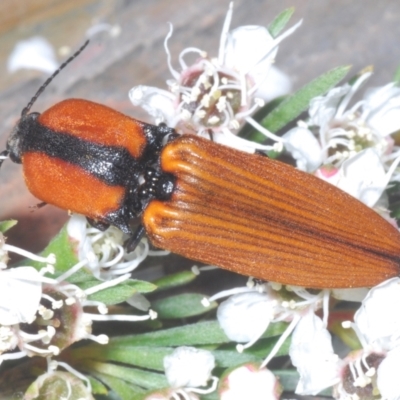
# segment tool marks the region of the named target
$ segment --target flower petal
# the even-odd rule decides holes
[[[254,291],[255,292],[242,293],[234,295],[219,305],[217,312],[217,318],[221,327],[230,340],[238,342],[247,342],[252,341],[256,338],[260,337],[265,331],[273,318],[273,313],[274,301],[270,301],[267,295]]]
[[[381,363],[378,368],[377,373],[377,385],[380,393],[383,398],[387,400],[396,400],[400,398],[400,382],[399,378],[400,362],[400,347],[394,350],[389,352],[386,357]]]
[[[373,207],[382,194],[386,187],[386,174],[380,158],[375,149],[369,148],[348,159],[344,162],[340,170],[340,177],[337,186],[361,201],[369,207]]]
[[[33,69],[48,73],[53,73],[58,67],[58,63],[57,63],[54,50],[52,46],[44,37],[37,36],[18,42],[9,57],[7,67],[10,72],[14,72],[20,69]]]
[[[369,126],[377,130],[380,135],[386,136],[399,130],[400,128],[400,88],[391,83],[382,87],[370,89],[366,92],[365,99],[363,106],[363,113],[366,114]]]
[[[176,122],[174,117],[176,113],[175,108],[173,104],[175,97],[172,93],[158,88],[141,85],[132,88],[129,92],[129,97],[133,105],[142,107],[150,115],[155,118],[155,123],[158,124],[164,122],[169,126],[174,127]]]
[[[263,77],[259,75],[255,75],[254,76],[252,72],[252,77],[256,82],[260,80],[262,83],[258,88],[254,95],[256,97],[262,98],[266,102],[270,101],[276,98],[287,94],[291,92],[292,88],[292,83],[288,75],[283,72],[273,65],[271,65],[268,70],[265,79],[262,81]],[[265,71],[259,71],[262,72],[265,76]]]
[[[384,350],[389,350],[400,344],[400,314],[393,309],[394,306],[400,303],[400,278],[394,278],[384,282],[377,286],[371,289],[369,293],[363,301],[361,307],[356,313],[354,317],[355,324],[362,336],[366,344],[375,345]],[[388,312],[383,312],[384,309]]]
[[[259,26],[242,26],[230,32],[228,35],[225,48],[225,66],[235,69],[245,74],[249,72],[255,74],[255,68],[263,72],[265,76],[266,69],[270,66],[274,59],[278,50],[278,46],[275,46],[275,41],[266,28]]]
[[[319,126],[323,128],[327,126],[334,117],[340,103],[344,97],[351,89],[350,85],[346,84],[345,85],[331,89],[325,96],[320,96],[316,97],[311,101],[309,111],[310,118],[309,122],[309,126]]]
[[[0,325],[12,325],[20,323],[31,323],[34,319],[40,303],[42,292],[42,284],[40,280],[42,277],[38,271],[32,267],[20,267],[1,271],[0,286]]]
[[[295,392],[302,395],[315,395],[324,389],[337,383],[340,379],[339,372],[340,360],[333,350],[330,334],[324,326],[322,320],[312,312],[310,311],[300,320],[293,333],[289,353],[292,363],[297,369],[300,375],[300,379]]]
[[[278,399],[281,391],[278,379],[273,374],[273,373],[265,368],[259,369],[259,367],[251,364],[246,364],[228,373],[221,382],[220,397],[221,400],[241,400],[245,399],[258,400],[262,400],[267,399],[271,400]]]
[[[322,159],[322,150],[320,144],[311,131],[306,128],[297,127],[292,129],[283,135],[284,140],[284,145],[287,151],[289,151],[296,160],[297,168],[303,171],[309,172],[313,172],[321,165]]]
[[[195,387],[204,386],[211,377],[211,372],[215,365],[214,357],[210,351],[183,346],[175,349],[172,354],[169,355],[164,358],[164,366],[167,379],[170,385],[174,388]]]

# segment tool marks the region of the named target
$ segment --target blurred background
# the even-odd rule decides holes
[[[49,74],[31,69],[24,69],[11,73],[7,66],[10,55],[18,42],[37,36],[45,37],[53,47],[59,64],[85,41],[88,34],[92,34],[92,42],[86,50],[55,79],[35,104],[32,110],[40,112],[62,99],[73,97],[89,99],[105,104],[134,117],[152,122],[142,110],[131,106],[127,93],[133,85],[144,84],[166,88],[165,81],[170,78],[163,43],[168,30],[168,21],[174,25],[174,33],[169,43],[173,64],[178,67],[177,57],[182,49],[189,46],[199,47],[212,55],[217,55],[220,34],[229,2],[210,0],[174,0],[170,1],[146,0],[1,0],[0,5],[0,151],[4,149],[6,140],[24,107]],[[400,2],[388,0],[280,0],[235,0],[232,28],[242,25],[267,25],[285,8],[296,6],[296,11],[290,25],[303,18],[303,26],[282,43],[275,65],[289,75],[295,90],[330,68],[345,64],[353,64],[352,74],[371,64],[376,68],[369,85],[383,85],[390,81],[400,63]],[[28,207],[39,202],[29,194],[24,184],[21,167],[7,160],[0,171],[0,219],[15,218],[20,223],[8,233],[10,243],[35,251],[41,250],[67,219],[67,213],[50,206],[34,211]]]

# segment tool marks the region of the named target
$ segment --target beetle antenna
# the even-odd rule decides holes
[[[54,78],[55,76],[59,74],[62,69],[63,69],[72,61],[85,49],[89,42],[89,40],[87,40],[76,52],[63,63],[60,66],[44,83],[38,90],[34,96],[32,98],[26,107],[24,108],[23,109],[21,113],[21,117],[25,116],[30,110],[32,106],[41,94]]]

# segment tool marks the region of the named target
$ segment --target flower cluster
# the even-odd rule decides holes
[[[105,394],[109,387],[123,397],[133,391],[145,400],[196,399],[211,393],[224,400],[278,398],[285,389],[285,378],[270,370],[272,358],[288,355],[298,380],[292,391],[300,395],[315,395],[331,387],[334,398],[339,400],[400,399],[400,381],[396,379],[400,361],[400,320],[392,309],[400,300],[400,278],[393,278],[371,289],[316,290],[249,279],[247,286],[225,290],[203,300],[204,309],[200,306],[199,294],[180,294],[150,301],[142,294],[157,289],[165,291],[190,282],[197,277],[195,273],[166,275],[152,283],[132,279],[135,270],[148,255],[153,255],[146,238],[131,252],[126,251],[124,234],[113,226],[102,232],[92,227],[83,216],[73,215],[62,232],[52,245],[58,255],[36,256],[8,244],[0,232],[0,363],[25,357],[46,359],[47,367],[26,391],[27,398],[37,398],[52,387],[63,387],[56,392],[59,398],[93,399],[91,382],[80,370],[88,371],[97,380],[97,393]],[[395,134],[400,131],[400,89],[395,81],[367,91],[357,102],[354,97],[372,74],[372,68],[366,68],[347,83],[338,86],[333,82],[314,96],[304,107],[309,115],[301,119],[292,113],[282,113],[281,127],[295,120],[296,126],[278,135],[263,119],[272,110],[262,106],[274,99],[268,106],[281,107],[291,89],[290,79],[273,65],[281,42],[296,31],[302,20],[285,31],[283,22],[291,12],[283,12],[268,29],[260,26],[243,26],[230,31],[233,7],[231,3],[224,23],[216,57],[196,47],[188,47],[179,54],[179,71],[174,68],[168,44],[173,32],[172,24],[164,43],[172,79],[167,81],[167,90],[138,84],[128,92],[131,102],[147,111],[157,124],[164,123],[174,128],[178,134],[194,134],[246,152],[262,151],[290,157],[298,169],[316,176],[347,192],[397,226],[390,214],[393,209],[389,192],[400,180],[400,151]],[[92,334],[93,321],[146,321],[144,332],[109,339],[105,334]],[[207,333],[201,331],[203,320],[193,325],[180,322],[206,313],[216,307],[216,320]],[[262,134],[265,140],[257,142],[243,138],[240,131],[244,125]],[[22,265],[11,267],[8,255],[11,251],[26,258]],[[351,302],[350,310],[340,316],[334,305],[346,301]],[[84,339],[91,339],[91,346],[71,350],[69,346]],[[348,347],[338,346],[332,337],[332,332],[348,343]],[[131,305],[140,311],[142,315],[130,315]],[[292,97],[299,103],[306,101],[296,92]],[[97,344],[108,344],[108,351],[102,353]],[[208,270],[214,267],[202,267],[197,270]],[[215,300],[227,298],[218,305]],[[78,359],[79,368],[72,367]]]
[[[172,27],[165,41],[168,65],[173,78],[168,81],[169,91],[157,88],[140,85],[131,89],[129,96],[134,105],[143,107],[154,118],[156,123],[164,122],[169,126],[173,127],[180,133],[192,133],[209,138],[211,135],[213,140],[249,152],[259,149],[282,150],[282,138],[275,135],[264,128],[251,117],[253,113],[271,99],[288,93],[291,85],[287,77],[273,66],[280,42],[300,27],[301,21],[278,37],[273,37],[266,28],[259,26],[245,26],[229,31],[233,7],[231,2],[220,39],[218,58],[209,57],[206,51],[192,47],[184,49],[179,56],[181,71],[176,71],[172,66],[170,53],[167,46],[168,40],[172,34]],[[244,140],[236,135],[243,122],[247,122],[255,127],[268,138],[276,142],[272,147]],[[193,52],[198,58],[193,64],[187,66],[184,57]]]
[[[27,392],[34,391],[40,392],[40,388],[47,379],[54,380],[56,375],[70,390],[75,385],[72,381],[83,380],[87,383],[87,392],[91,396],[90,384],[88,379],[66,363],[53,361],[52,358],[59,356],[61,352],[73,344],[84,339],[89,339],[103,345],[108,343],[109,339],[106,334],[92,335],[92,325],[94,320],[107,321],[139,321],[157,317],[151,309],[148,314],[143,316],[123,315],[107,315],[108,309],[104,303],[88,299],[91,295],[128,281],[130,274],[120,275],[116,278],[103,282],[99,281],[85,289],[68,282],[67,278],[87,264],[86,258],[56,278],[45,276],[56,274],[57,262],[55,254],[50,254],[46,257],[38,256],[6,243],[4,235],[0,232],[0,364],[7,360],[14,360],[25,357],[44,357],[48,363],[48,371],[34,382]],[[36,269],[32,266],[21,266],[14,268],[7,268],[10,252],[15,253],[35,263],[44,264],[42,268]],[[84,310],[85,307],[96,307],[99,313],[89,313]],[[69,375],[63,372],[56,372],[58,365],[69,371]]]
[[[173,69],[167,43],[172,33],[172,27],[165,43],[169,67],[174,79],[168,81],[169,91],[145,86],[134,87],[129,93],[132,103],[142,107],[158,122],[165,122],[181,133],[193,133],[248,152],[254,149],[281,151],[285,149],[295,160],[299,169],[313,174],[347,192],[378,212],[396,226],[390,215],[387,191],[400,177],[397,167],[400,161],[400,149],[392,136],[400,130],[400,88],[394,83],[368,90],[362,99],[352,104],[352,98],[373,72],[368,67],[349,82],[313,98],[309,106],[307,120],[297,120],[297,126],[278,137],[257,122],[251,115],[267,100],[286,93],[282,74],[271,73],[271,65],[278,49],[277,44],[297,28],[298,24],[276,39],[263,27],[242,27],[229,32],[231,13],[230,8],[221,37],[218,58],[210,58],[205,51],[195,48],[189,48],[182,51],[179,57],[181,72]],[[230,340],[241,344],[236,347],[241,353],[259,340],[270,325],[281,321],[290,322],[287,328],[262,364],[261,369],[277,354],[287,338],[292,334],[289,355],[300,376],[296,391],[299,395],[316,394],[329,387],[334,387],[334,396],[339,399],[368,399],[379,393],[386,399],[394,399],[400,396],[392,371],[396,370],[399,351],[398,342],[399,333],[397,324],[381,311],[390,308],[390,299],[396,299],[398,284],[396,280],[386,282],[369,292],[365,289],[310,292],[305,289],[270,283],[224,291],[206,300],[205,304],[223,297],[231,296],[218,307],[217,317],[221,327]],[[359,339],[362,349],[351,353],[342,360],[335,352],[328,328],[329,301],[331,295],[334,299],[363,302],[351,325]],[[275,144],[267,145],[246,141],[236,135],[243,122],[247,122]],[[239,398],[240,391],[250,387],[253,373],[242,373],[249,378],[238,378],[228,386],[237,386],[232,397],[225,390],[220,391],[221,398]],[[195,53],[198,59],[189,66],[184,59],[188,53]],[[285,89],[279,92],[266,93],[266,88],[274,88],[274,82]],[[276,397],[275,383],[267,392]],[[323,320],[316,313],[323,308]],[[243,371],[253,371],[254,367],[247,366]],[[379,331],[372,339],[370,331]]]

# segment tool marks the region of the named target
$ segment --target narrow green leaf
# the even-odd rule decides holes
[[[97,379],[92,376],[88,375],[87,378],[89,379],[92,389],[92,393],[95,394],[107,395],[108,393],[108,389],[102,384],[100,380]]]
[[[203,314],[219,306],[216,302],[212,302],[209,307],[204,307],[201,302],[206,296],[201,294],[189,293],[185,293],[165,298],[152,302],[152,308],[158,313],[158,317],[166,319],[184,318]]]
[[[342,323],[336,320],[332,320],[335,321],[330,324],[330,330],[337,336],[342,340],[342,342],[346,344],[349,348],[353,350],[357,350],[362,348],[362,346],[358,337],[356,333],[353,329],[343,328]]]
[[[170,347],[135,346],[123,345],[125,346],[112,345],[102,346],[94,344],[90,346],[75,349],[71,351],[71,355],[75,360],[84,359],[89,359],[99,361],[112,361],[148,369],[159,371],[163,371],[163,360],[165,356],[171,354],[174,348]]]
[[[168,382],[163,374],[156,373],[149,371],[107,363],[98,362],[90,360],[82,360],[81,367],[88,372],[95,375],[99,373],[123,380],[124,381],[138,386],[145,389],[155,389],[168,386]]]
[[[279,33],[283,30],[289,21],[295,10],[295,9],[296,8],[292,7],[281,12],[268,26],[268,30],[272,37],[277,37]]]
[[[107,305],[113,305],[121,303],[125,301],[131,297],[131,296],[137,292],[134,287],[132,287],[124,282],[116,286],[107,288],[88,296],[88,299],[92,301],[98,301],[103,303]],[[85,285],[79,285],[82,289],[86,289],[83,286],[91,287],[100,284],[97,281],[94,285],[90,284],[94,281],[89,282],[85,282]]]
[[[300,377],[298,372],[296,372],[298,371],[293,369],[291,370],[274,370],[272,371],[279,379],[285,391],[287,391],[294,392],[297,386]]]
[[[215,350],[211,352],[214,356],[216,361],[216,365],[219,367],[228,368],[234,367],[248,362],[254,362],[261,363],[263,359],[262,357],[259,357],[246,351],[241,353],[235,350]]]
[[[116,377],[100,373],[96,373],[96,376],[106,384],[123,400],[140,400],[143,398],[143,394],[145,390],[138,386],[126,382]]]
[[[304,86],[295,93],[287,98],[283,101],[261,121],[261,125],[272,132],[276,132],[292,121],[308,108],[311,100],[316,97],[324,94],[341,81],[350,69],[350,66],[342,66],[333,69],[323,74],[314,80]]]
[[[110,340],[109,346],[120,346],[124,345],[135,346],[162,346],[201,345],[229,343],[230,341],[220,327],[218,321],[203,321],[194,324],[141,334],[119,337],[115,337]],[[267,330],[262,336],[264,338],[277,336],[282,334],[287,327],[286,323],[281,322],[271,324]]]
[[[244,351],[257,357],[264,359],[267,357],[275,346],[281,335],[287,327],[287,324],[281,324],[280,329],[279,336],[277,336],[266,338],[263,335],[263,339],[259,340],[256,344],[249,348]],[[281,356],[288,355],[289,350],[291,342],[291,337],[290,335],[280,347],[278,353],[277,351],[276,357]],[[271,325],[276,325],[275,323]]]
[[[225,343],[230,341],[220,327],[217,321],[207,321],[194,324],[157,331],[137,335],[118,337],[110,339],[110,345],[151,346],[170,346],[193,345]]]
[[[18,221],[16,220],[5,220],[0,222],[0,232],[4,233],[5,232],[10,229],[18,223]]]
[[[182,271],[177,273],[168,275],[157,280],[153,282],[157,287],[157,291],[164,290],[176,287],[185,285],[191,282],[198,276],[191,271]]]
[[[124,282],[123,282],[116,286],[107,288],[91,295],[89,297],[90,300],[102,302],[107,305],[111,305],[118,304],[127,300],[134,294],[138,292],[144,293],[152,291],[156,289],[156,286],[153,284],[148,282],[136,280],[129,280]],[[98,285],[100,282],[96,280],[79,283],[79,287],[84,290],[91,287]]]

